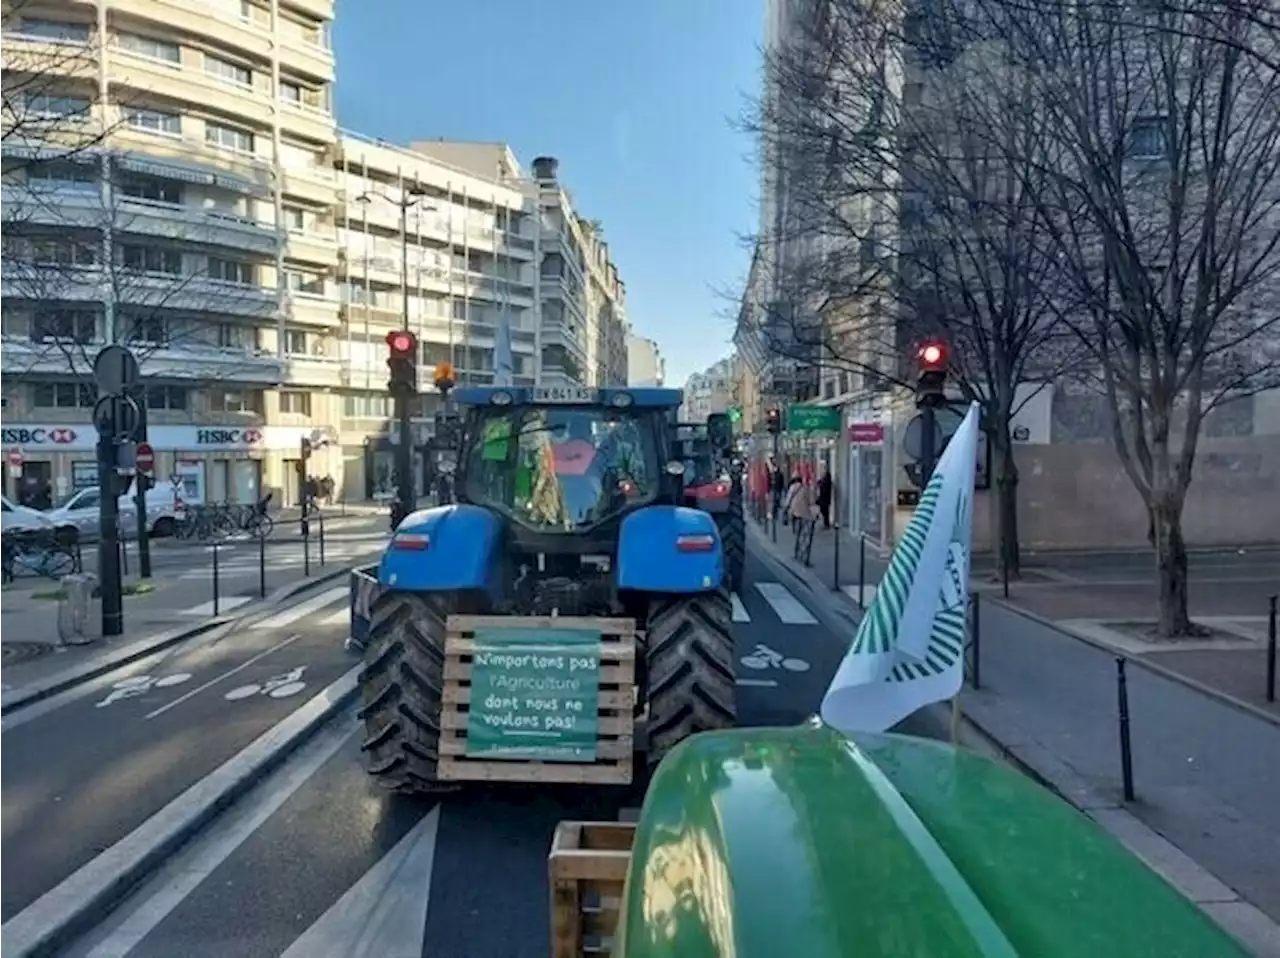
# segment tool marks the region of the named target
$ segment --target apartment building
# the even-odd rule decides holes
[[[99,347],[108,341],[128,344],[141,358],[150,440],[157,450],[159,476],[176,476],[189,499],[252,502],[267,488],[296,499],[296,460],[302,437],[335,420],[313,392],[340,384],[334,335],[340,322],[336,290],[326,277],[338,260],[332,221],[334,175],[324,158],[335,140],[330,104],[335,62],[328,43],[333,0],[227,0],[196,5],[165,0],[48,0],[5,12],[4,58],[6,97],[5,135],[3,313],[4,445],[23,449],[25,484],[50,484],[57,497],[96,483],[89,369]]]
[[[599,225],[582,218],[557,178],[555,160],[540,159],[529,177],[505,145],[429,141],[402,148],[336,129],[330,108],[335,69],[329,42],[334,0],[38,0],[4,12],[3,447],[22,450],[25,465],[16,489],[52,487],[55,499],[95,484],[92,359],[107,342],[128,345],[140,358],[150,439],[157,452],[157,476],[174,478],[188,500],[248,502],[271,490],[279,503],[297,501],[301,439],[314,439],[310,473],[330,477],[348,500],[385,496],[391,477],[385,333],[408,322],[422,343],[421,383],[427,389],[436,363],[451,360],[462,383],[492,382],[498,326],[509,323],[515,383],[623,384],[626,380],[626,295]],[[429,395],[418,412],[414,443],[428,440],[435,399]]]
[[[690,422],[704,422],[712,413],[726,413],[733,402],[735,391],[735,361],[729,358],[718,362],[702,372],[692,374],[688,379],[684,388],[684,400],[681,410],[681,419]]]
[[[651,387],[662,387],[665,381],[665,360],[655,340],[632,334],[627,337],[627,382],[628,386]]]

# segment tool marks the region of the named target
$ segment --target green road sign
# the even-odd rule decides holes
[[[840,413],[837,408],[808,405],[793,405],[788,408],[787,430],[793,432],[829,432],[838,433],[840,429]]]
[[[598,731],[601,634],[597,631],[566,629],[533,629],[509,627],[477,630],[472,664],[471,693],[467,731],[467,756],[495,759],[583,762],[595,761]]]

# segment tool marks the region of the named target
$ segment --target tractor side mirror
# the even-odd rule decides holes
[[[713,449],[720,454],[725,452],[732,446],[732,426],[726,413],[716,413],[709,416],[707,420],[707,431],[708,439]]]

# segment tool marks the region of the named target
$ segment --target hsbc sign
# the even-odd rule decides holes
[[[29,447],[55,452],[87,448],[91,448],[96,441],[96,432],[90,428],[77,429],[57,426],[7,426],[2,429],[2,444],[7,447]]]
[[[188,425],[153,424],[148,428],[148,442],[157,451],[193,454],[197,457],[205,453],[244,453],[274,450],[293,452],[298,450],[301,437],[311,435],[311,428],[290,426]],[[3,445],[5,449],[23,449],[27,454],[47,457],[54,454],[93,452],[97,442],[97,431],[91,426],[70,427],[52,424],[33,425],[4,425],[3,430]]]
[[[262,430],[255,428],[202,428],[195,431],[196,447],[216,446],[221,447],[236,447],[240,446],[249,447],[260,445],[263,440]]]

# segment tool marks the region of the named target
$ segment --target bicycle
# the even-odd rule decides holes
[[[16,530],[3,535],[2,564],[4,582],[13,582],[20,570],[56,581],[78,570],[79,564],[74,543],[62,530]]]

